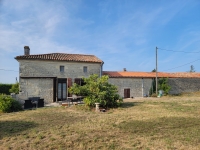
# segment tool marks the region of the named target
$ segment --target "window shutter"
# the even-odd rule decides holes
[[[81,78],[75,78],[75,81],[74,82],[79,85],[81,85]]]

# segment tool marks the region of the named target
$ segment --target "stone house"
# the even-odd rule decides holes
[[[28,99],[28,97],[39,97],[44,98],[44,103],[50,103],[62,100],[65,100],[69,96],[68,89],[74,82],[79,84],[83,84],[82,83],[81,77],[88,77],[92,74],[98,74],[100,77],[102,74],[103,61],[93,55],[70,54],[60,53],[43,54],[35,55],[30,55],[30,49],[27,45],[24,48],[24,55],[14,57],[19,63],[19,78],[20,90],[19,99]]]
[[[24,55],[14,57],[19,63],[19,78],[20,90],[19,99],[24,100],[29,98],[27,97],[39,97],[44,98],[45,103],[50,103],[65,100],[70,96],[68,92],[68,88],[74,83],[83,84],[82,77],[88,77],[92,74],[105,75],[109,75],[109,83],[116,85],[118,89],[120,96],[125,98],[138,97],[142,97],[145,95],[149,95],[149,92],[152,86],[152,83],[155,78],[156,74],[155,72],[129,72],[125,70],[120,72],[112,71],[103,71],[103,61],[93,55],[70,54],[62,53],[55,53],[34,55],[30,55],[30,49],[27,45],[24,48]],[[200,90],[200,73],[170,73],[158,72],[158,78],[168,78],[168,83],[171,88],[169,92],[171,94],[178,94],[184,92],[192,92]]]

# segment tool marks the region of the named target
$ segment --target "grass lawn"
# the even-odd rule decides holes
[[[200,97],[188,95],[183,96],[154,98],[146,98],[126,99],[122,108],[112,109],[106,112],[97,113],[93,111],[87,111],[83,106],[79,105],[66,108],[62,107],[41,108],[34,110],[30,110],[14,113],[0,114],[0,150],[9,149],[48,149],[70,149],[74,150],[81,149],[131,149],[129,150],[140,149],[144,150],[159,149],[180,149],[195,150],[200,149]]]

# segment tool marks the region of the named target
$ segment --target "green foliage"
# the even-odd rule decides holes
[[[77,95],[80,96],[78,95],[85,96],[87,95],[87,91],[84,86],[81,86],[75,83],[74,83],[72,87],[69,88],[69,93],[72,94]]]
[[[118,107],[122,103],[122,99],[120,99],[120,97],[117,93],[117,87],[113,85],[108,83],[108,76],[102,76],[101,78],[97,77],[99,76],[95,74],[93,75],[92,75],[88,78],[83,78],[85,85],[82,86],[75,84],[74,83],[72,87],[70,87],[69,92],[72,94],[80,95],[85,96],[84,101],[84,103],[88,106],[94,106],[96,102],[97,103],[100,103],[101,106],[106,107]]]
[[[159,78],[158,81],[158,90],[163,90],[166,95],[168,94],[171,87],[169,86],[167,82],[168,80],[168,78]],[[156,97],[158,96],[155,95],[156,89],[156,81],[154,78],[152,82],[152,87],[151,87],[149,92],[151,96]]]
[[[18,111],[22,110],[22,108],[19,102],[10,97],[11,96],[5,95],[0,95],[0,112],[9,112]]]
[[[72,87],[69,88],[69,93],[77,95],[80,95],[80,86],[78,84],[74,83]]]
[[[12,86],[12,84],[4,84],[0,83],[0,93],[8,95],[10,94],[9,90]]]
[[[156,82],[155,77],[152,81],[152,85],[149,91],[149,93],[151,96],[155,93],[156,89]],[[156,97],[157,97],[157,96],[156,95]]]
[[[9,90],[10,93],[13,93],[18,94],[19,92],[19,83],[18,82],[14,84],[13,84],[11,88]]]
[[[165,94],[168,94],[170,89],[170,87],[167,82],[168,80],[168,78],[160,78],[158,81],[159,85],[158,83],[158,90],[163,90]]]

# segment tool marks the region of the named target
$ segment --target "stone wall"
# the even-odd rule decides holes
[[[144,95],[149,95],[149,91],[152,85],[152,79],[150,78],[143,78],[145,79],[139,78],[109,78],[109,83],[116,85],[118,88],[118,94],[120,94],[120,96],[124,97],[124,89],[129,88],[130,88],[130,97],[141,97]],[[200,79],[198,78],[169,78],[168,80],[168,84],[171,88],[169,92],[169,94],[179,94],[185,92],[192,92],[199,91],[200,89]],[[142,86],[142,81],[143,83],[143,89]]]
[[[200,79],[198,78],[169,78],[168,80],[168,84],[171,88],[169,92],[169,94],[178,94],[186,92],[195,92],[200,90]]]
[[[145,95],[149,95],[149,91],[152,85],[152,79],[150,78],[143,78],[145,79],[139,78],[109,78],[109,83],[116,85],[118,89],[118,94],[122,97],[124,97],[124,89],[129,88],[130,88],[130,97],[143,97]]]
[[[24,99],[28,99],[28,97],[38,97],[43,98],[45,103],[52,103],[53,99],[53,79],[51,78],[23,78],[21,79],[20,80],[20,84],[21,82],[20,88],[22,92],[20,92],[19,97],[19,98]]]
[[[19,79],[20,87],[20,91],[19,98],[22,99],[28,99],[28,97],[37,96],[44,98],[45,103],[49,103],[53,102],[53,78],[50,77],[65,78],[72,78],[72,82],[76,78],[88,77],[92,74],[96,74],[100,75],[101,68],[101,64],[99,63],[87,63],[56,61],[38,61],[31,60],[33,61],[27,60],[19,60],[20,66],[20,81]],[[83,67],[86,66],[87,68],[87,73],[83,73]],[[64,72],[60,72],[60,66],[64,66]]]
[[[101,64],[99,63],[92,63],[74,62],[56,61],[38,61],[31,60],[33,61],[23,60],[19,60],[20,64],[20,77],[48,77],[67,78],[78,78],[87,77],[92,74],[100,74],[101,66]],[[87,66],[87,73],[84,73],[83,71],[83,67],[86,66]],[[64,66],[64,72],[60,72],[60,66]]]

